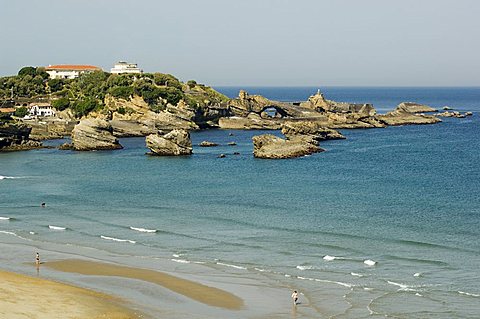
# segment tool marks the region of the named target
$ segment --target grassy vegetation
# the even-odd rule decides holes
[[[214,104],[228,101],[227,97],[208,87],[191,80],[184,84],[172,75],[160,73],[128,74],[116,75],[101,71],[86,73],[75,79],[50,79],[44,68],[38,67],[23,67],[16,76],[0,77],[0,99],[8,99],[13,91],[14,98],[20,97],[25,98],[50,98],[54,107],[59,110],[71,109],[77,117],[83,116],[94,110],[101,111],[105,106],[105,99],[107,95],[127,100],[136,95],[142,97],[149,106],[152,111],[159,112],[165,109],[167,104],[175,105],[182,99],[188,104],[195,108],[203,107],[209,104]]]

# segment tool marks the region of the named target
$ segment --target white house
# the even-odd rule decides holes
[[[136,74],[143,73],[143,70],[139,69],[136,63],[130,63],[123,61],[119,61],[119,62],[115,64],[113,68],[111,68],[111,73],[114,74],[120,74],[125,73]]]
[[[80,74],[97,71],[101,71],[102,69],[98,67],[89,65],[50,65],[45,68],[46,71],[52,79],[74,79],[80,76]]]
[[[31,103],[29,106],[29,115],[32,116],[48,117],[55,116],[56,112],[54,108],[48,103]]]

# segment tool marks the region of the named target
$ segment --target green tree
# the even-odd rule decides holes
[[[18,73],[18,76],[22,77],[28,75],[32,76],[32,77],[36,76],[36,68],[31,66],[27,66],[22,68],[21,68]]]
[[[99,109],[101,106],[96,99],[90,98],[86,98],[84,99],[78,100],[73,103],[72,109],[76,117],[79,118],[86,115],[92,111],[96,109]]]
[[[63,89],[64,84],[62,79],[58,79],[54,78],[56,79],[51,79],[47,82],[51,92],[55,92],[60,91]]]
[[[28,114],[28,109],[26,107],[22,106],[22,107],[17,108],[15,111],[14,115],[18,117],[23,117]]]
[[[70,106],[70,100],[66,97],[62,97],[52,102],[52,106],[56,109],[60,111],[62,111],[66,109]]]

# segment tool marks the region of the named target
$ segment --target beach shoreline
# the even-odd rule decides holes
[[[37,278],[21,274],[8,271],[0,270],[0,317],[15,319],[18,318],[43,318],[47,319],[64,318],[77,318],[81,319],[98,318],[125,319],[146,318],[141,314],[136,312],[122,305],[122,300],[115,297],[91,290],[41,278]]]

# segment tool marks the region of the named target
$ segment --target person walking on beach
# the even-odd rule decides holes
[[[38,251],[36,254],[35,260],[37,268],[40,264],[40,257]]]
[[[298,298],[298,294],[297,290],[294,290],[291,296],[293,300],[293,304],[296,305],[297,305]]]

